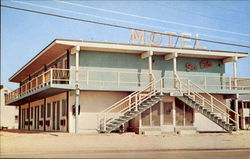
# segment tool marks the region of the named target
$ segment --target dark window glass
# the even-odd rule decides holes
[[[67,103],[65,99],[63,99],[62,102],[62,116],[66,116],[67,108]]]
[[[47,116],[48,118],[51,117],[51,103],[47,103]]]
[[[41,118],[45,117],[44,116],[44,105],[42,103],[41,108]]]

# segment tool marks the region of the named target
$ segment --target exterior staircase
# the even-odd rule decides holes
[[[121,125],[134,118],[138,115],[157,103],[162,99],[164,95],[162,91],[161,91],[163,87],[162,79],[161,79],[157,81],[152,81],[149,85],[142,89],[142,90],[134,92],[101,112],[100,116],[102,116],[99,118],[100,126],[99,131],[103,133],[109,133],[119,128]]]
[[[127,122],[154,105],[159,102],[163,98],[165,93],[170,93],[170,96],[175,96],[183,102],[202,114],[215,123],[227,131],[232,131],[236,130],[237,120],[238,116],[237,113],[228,107],[223,103],[213,96],[198,86],[188,79],[180,79],[177,77],[170,79],[174,81],[174,85],[170,86],[165,83],[171,80],[164,77],[157,81],[153,81],[147,86],[140,91],[136,91],[109,107],[100,113],[99,120],[99,132],[104,133],[110,133],[110,132],[120,128],[120,126]],[[233,119],[232,114],[234,117]]]
[[[237,128],[237,122],[238,114],[233,110],[212,95],[207,92],[206,91],[195,84],[190,80],[186,79],[181,79],[180,81],[179,79],[180,85],[180,90],[182,90],[182,92],[186,92],[182,96],[178,96],[177,98],[194,109],[195,110],[202,114],[209,119],[225,130],[230,132],[231,131],[235,131]]]

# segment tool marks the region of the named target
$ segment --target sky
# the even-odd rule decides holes
[[[239,44],[250,46],[250,1],[78,1],[58,1],[54,0],[36,1],[29,0],[17,1],[3,0],[1,5],[6,5],[23,8],[30,9],[83,19],[120,25],[148,30],[153,30],[163,32],[190,33],[193,38],[198,33],[200,38]],[[70,39],[92,41],[101,41],[125,43],[130,43],[130,38],[131,30],[122,29],[76,21],[32,13],[5,8],[1,8],[1,84],[5,85],[13,89],[17,88],[18,84],[8,82],[8,79],[46,46],[55,39]],[[200,45],[206,46],[207,49],[224,50],[244,52],[250,53],[250,48],[236,47],[200,42]],[[250,57],[243,58],[238,61],[238,76],[243,77],[250,77]],[[232,76],[232,63],[226,63],[226,75]],[[168,37],[163,37],[163,41],[162,45],[165,45],[164,39]]]

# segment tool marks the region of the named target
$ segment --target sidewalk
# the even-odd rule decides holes
[[[18,153],[27,154],[37,152],[44,154],[65,152],[88,151],[104,151],[102,152],[109,151],[154,151],[177,150],[224,150],[232,149],[239,150],[246,150],[250,149],[250,131],[245,131],[235,132],[231,134],[229,133],[211,133],[191,135],[177,135],[173,134],[153,136],[137,135],[129,133],[121,134],[80,134],[58,133],[24,133],[4,132],[2,131],[0,135],[1,146],[0,150],[1,154],[1,157],[9,156],[18,157]]]

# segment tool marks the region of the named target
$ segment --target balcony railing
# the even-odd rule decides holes
[[[250,78],[244,78],[240,77],[234,78],[236,77],[217,76],[196,75],[188,76],[189,75],[184,76],[180,75],[179,77],[181,78],[188,79],[192,80],[195,84],[204,89],[213,90],[250,90]]]
[[[108,88],[122,88],[141,87],[147,85],[149,81],[149,77],[150,77],[148,73],[133,72],[125,71],[117,71],[95,70],[85,69],[81,69],[77,72],[79,72],[79,77],[78,84],[84,87],[101,88],[105,87]],[[75,78],[76,70],[72,69],[61,69],[53,68],[32,79],[14,91],[9,93],[6,97],[5,100],[7,103],[12,100],[20,97],[44,87],[51,84],[70,84],[74,87],[76,82]]]
[[[140,88],[145,86],[149,83],[150,79],[150,75],[147,73],[131,71],[115,71],[105,70],[83,69],[79,69],[79,82],[80,88],[104,89],[115,90],[129,90],[133,91],[137,88]],[[21,87],[6,95],[6,103],[13,100],[40,89],[46,86],[51,84],[56,85],[71,85],[73,89],[75,85],[75,78],[76,70],[70,69],[59,69],[53,68],[37,76],[21,86]],[[198,86],[207,90],[250,90],[250,78],[236,78],[221,76],[184,76],[180,75],[180,78],[189,79],[193,81]],[[171,87],[175,86],[177,82],[173,80],[166,83]]]

